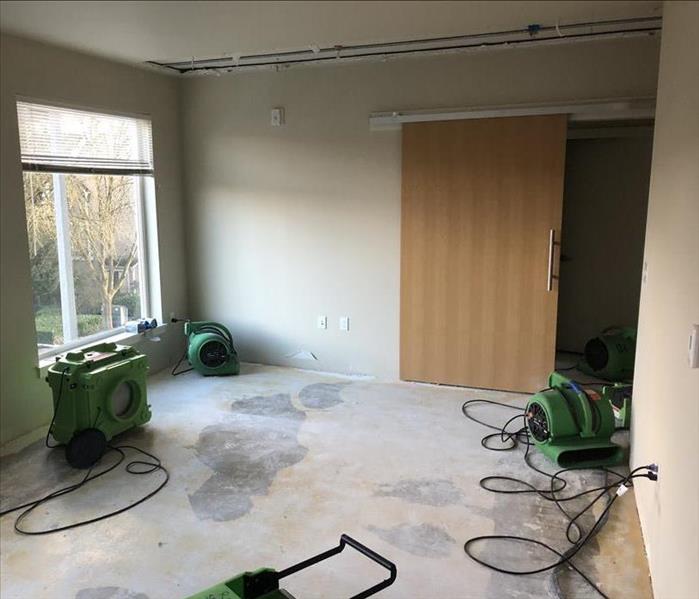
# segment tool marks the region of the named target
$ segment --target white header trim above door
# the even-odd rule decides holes
[[[457,109],[377,112],[369,115],[369,130],[391,130],[400,129],[403,123],[509,117],[561,114],[568,114],[570,122],[587,122],[633,120],[653,119],[655,112],[655,98],[645,97],[641,98],[623,98],[559,104],[525,104],[471,107]]]

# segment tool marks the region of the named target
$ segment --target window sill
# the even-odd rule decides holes
[[[46,376],[48,368],[57,361],[56,359],[68,352],[79,351],[97,343],[116,343],[124,345],[133,345],[137,342],[146,338],[157,336],[165,332],[167,328],[167,323],[158,325],[155,329],[151,329],[143,333],[126,332],[121,332],[97,341],[88,342],[83,345],[67,350],[59,354],[40,359],[36,368],[37,376],[42,379]]]

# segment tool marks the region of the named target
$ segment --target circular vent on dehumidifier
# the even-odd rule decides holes
[[[546,441],[550,436],[550,430],[546,412],[540,404],[534,402],[529,405],[527,412],[527,425],[530,432],[536,441],[541,442]]]
[[[111,399],[111,407],[114,415],[119,418],[125,418],[130,412],[134,402],[132,385],[127,381],[122,381],[116,388],[112,394]]]
[[[603,341],[598,338],[592,338],[586,344],[584,350],[584,358],[588,365],[595,371],[600,370],[606,367],[609,360],[609,356],[607,348]]]
[[[209,368],[216,368],[221,366],[227,362],[229,354],[227,346],[222,342],[215,340],[211,340],[204,343],[200,349],[199,353],[199,357],[203,365]]]

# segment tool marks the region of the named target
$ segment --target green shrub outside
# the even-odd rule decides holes
[[[35,321],[38,339],[40,343],[59,344],[63,343],[63,335],[61,311],[59,306],[47,306],[41,308],[36,312]],[[100,314],[78,314],[78,333],[80,337],[85,337],[96,333],[102,330],[102,318]],[[53,342],[49,338],[51,333],[53,333]]]

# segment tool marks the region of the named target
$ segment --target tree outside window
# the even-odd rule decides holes
[[[103,337],[133,319],[148,315],[147,268],[145,248],[144,193],[152,188],[152,157],[150,124],[147,120],[82,111],[20,101],[17,105],[24,176],[24,192],[37,341],[40,355],[48,355],[76,345],[82,339]]]
[[[137,209],[138,182],[136,177],[106,175],[60,175],[63,179],[69,213],[74,288],[79,337],[85,337],[123,325],[122,318],[133,319],[141,316],[139,280]],[[24,184],[31,269],[38,340],[42,345],[63,345],[64,339],[62,327],[60,277],[57,249],[57,237],[53,174],[25,172]]]

